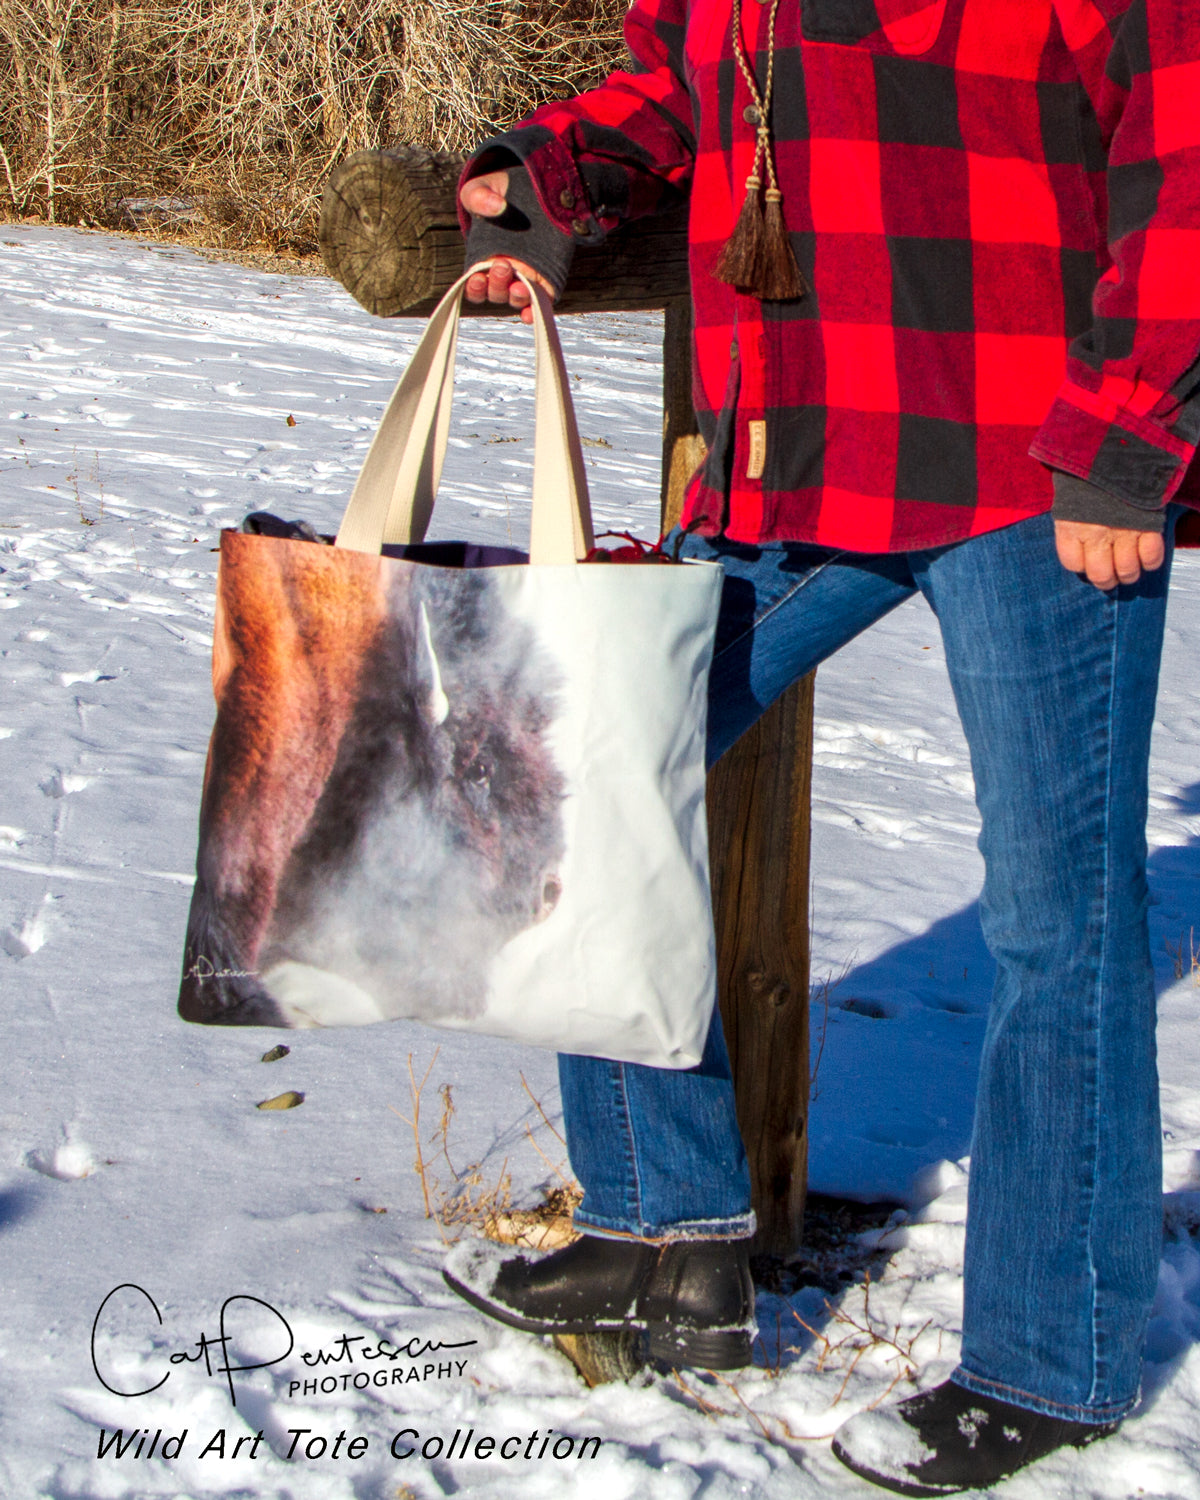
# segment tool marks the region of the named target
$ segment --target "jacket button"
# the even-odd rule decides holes
[[[582,219],[577,218],[572,221],[572,229],[575,234],[581,236],[587,235],[590,231],[590,226],[588,222]]]
[[[753,125],[758,125],[761,120],[761,113],[756,105],[750,104],[743,110],[743,117],[746,122]]]
[[[560,194],[559,200],[562,207],[569,209],[574,207],[576,200],[575,196],[569,189],[565,189]]]

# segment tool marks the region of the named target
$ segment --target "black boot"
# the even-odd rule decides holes
[[[962,1490],[986,1489],[1030,1463],[1065,1446],[1081,1447],[1116,1430],[1118,1422],[1096,1425],[1040,1414],[947,1382],[890,1408],[862,1413],[841,1427],[833,1442],[833,1453],[857,1475],[898,1494],[934,1497]]]
[[[730,1370],[750,1363],[754,1300],[746,1240],[698,1239],[655,1244],[585,1235],[569,1246],[538,1258],[481,1240],[454,1249],[443,1273],[447,1284],[479,1310],[513,1327],[540,1334],[576,1334],[599,1331],[644,1330],[645,1358],[674,1366],[687,1365]]]

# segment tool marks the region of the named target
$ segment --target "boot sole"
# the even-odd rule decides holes
[[[732,1370],[752,1365],[751,1335],[748,1329],[694,1329],[672,1324],[651,1324],[646,1327],[646,1353],[649,1360],[672,1367],[681,1366],[715,1370]]]
[[[443,1279],[455,1293],[485,1315],[521,1331],[544,1335],[631,1331],[641,1333],[647,1360],[670,1366],[689,1366],[720,1370],[743,1368],[751,1364],[751,1334],[748,1328],[696,1329],[664,1322],[648,1324],[636,1317],[541,1320],[528,1318],[496,1302],[491,1302],[444,1270]]]
[[[943,1495],[958,1493],[968,1489],[989,1489],[1050,1454],[1044,1453],[1035,1455],[998,1477],[984,1481],[974,1479],[934,1486],[881,1473],[855,1460],[835,1437],[832,1444],[832,1452],[848,1470],[875,1485],[895,1493],[930,1500]],[[1120,1423],[1099,1425],[1092,1431],[1066,1441],[1050,1452],[1068,1448],[1082,1449],[1097,1440],[1115,1433]]]
[[[914,1481],[907,1481],[882,1473],[854,1460],[835,1438],[832,1444],[833,1455],[852,1473],[875,1485],[897,1494],[919,1497],[935,1497],[945,1494],[954,1493],[962,1487],[955,1485],[933,1488]]]

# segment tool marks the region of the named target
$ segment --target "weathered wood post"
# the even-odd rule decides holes
[[[752,1246],[757,1253],[785,1256],[801,1244],[807,1178],[809,1071],[809,865],[814,682],[812,673],[787,691],[718,762],[709,775],[707,798],[720,1005],[733,1071],[739,1124],[748,1155],[758,1229]],[[664,414],[663,529],[679,520],[686,484],[705,455],[691,400],[691,302],[685,297],[666,303],[664,334]]]
[[[800,1245],[807,1169],[809,833],[813,684],[811,675],[784,695],[715,767],[709,778],[709,817],[721,1008],[734,1071],[739,1121],[750,1161],[758,1228],[755,1252],[784,1256]],[[462,245],[453,195],[463,157],[414,148],[355,153],[333,173],[325,190],[320,237],[325,265],[366,309],[381,316],[428,314],[462,270]],[[686,483],[704,455],[691,403],[691,353],[685,216],[682,211],[630,225],[598,247],[580,249],[557,310],[561,313],[665,308],[663,526],[679,517]],[[466,304],[468,316],[505,316],[505,309]]]

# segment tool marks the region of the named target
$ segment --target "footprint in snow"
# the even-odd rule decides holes
[[[840,1010],[872,1019],[892,1019],[895,1011],[878,1000],[868,998],[851,997],[834,1003]]]
[[[983,1008],[963,1000],[939,996],[934,999],[926,1002],[927,1008],[939,1011],[949,1015],[966,1016],[974,1015]]]
[[[39,784],[39,788],[48,798],[59,799],[82,790],[90,784],[93,778],[85,775],[57,770]]]
[[[42,1175],[62,1181],[73,1181],[85,1178],[96,1172],[103,1163],[85,1142],[68,1140],[50,1150],[29,1152],[26,1156],[26,1164]]]
[[[0,947],[13,958],[19,961],[33,955],[43,947],[48,937],[49,921],[55,897],[47,894],[36,913],[19,924],[15,924],[0,932]]]

